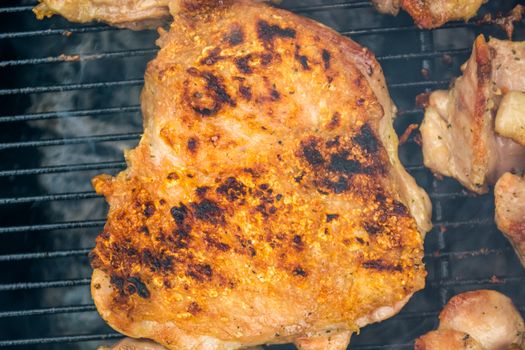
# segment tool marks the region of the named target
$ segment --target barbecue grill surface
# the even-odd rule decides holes
[[[30,10],[36,1],[3,1],[0,11],[0,346],[21,349],[93,349],[98,345],[111,343],[120,337],[100,319],[90,298],[89,287],[90,270],[87,254],[94,244],[94,239],[104,223],[107,207],[103,199],[95,195],[89,180],[100,172],[116,173],[124,167],[123,150],[135,146],[142,130],[139,102],[139,96],[146,63],[153,58],[157,50],[154,44],[157,35],[154,31],[134,32],[112,28],[101,24],[77,25],[58,17],[38,22]],[[485,288],[495,289],[510,296],[523,314],[525,310],[525,272],[507,241],[497,230],[493,220],[493,195],[471,196],[452,179],[438,180],[423,166],[420,148],[412,138],[400,150],[400,157],[411,173],[432,197],[434,229],[427,235],[425,246],[428,275],[426,288],[415,295],[399,315],[382,323],[364,328],[359,336],[354,336],[349,349],[411,349],[415,338],[437,326],[437,314],[450,297],[463,291]],[[416,94],[448,86],[452,77],[459,75],[459,66],[468,58],[474,38],[479,33],[504,38],[504,32],[496,27],[455,22],[433,31],[422,31],[415,28],[411,19],[404,13],[396,18],[377,14],[368,1],[316,0],[284,0],[280,6],[324,23],[371,49],[377,56],[385,72],[391,94],[400,112],[395,124],[399,134],[411,123],[419,123],[423,113],[414,103]],[[518,1],[492,1],[482,11],[510,10]],[[519,24],[514,40],[525,40],[525,27]],[[290,345],[270,347],[290,349]]]

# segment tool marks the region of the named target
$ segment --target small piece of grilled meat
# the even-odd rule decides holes
[[[371,0],[378,11],[386,14],[397,15],[400,7],[409,13],[419,27],[428,29],[433,28],[437,28],[450,21],[459,20],[464,20],[466,21],[475,15],[483,3],[483,0]]]
[[[439,330],[430,332],[417,339],[415,343],[415,350],[499,350],[522,349],[525,344],[525,325],[522,317],[510,299],[501,293],[491,290],[477,290],[459,294],[451,298],[439,315]]]
[[[501,103],[503,96],[513,91],[525,92],[525,44],[491,38],[487,43],[481,35],[475,41],[472,56],[462,67],[463,76],[457,79],[449,91],[439,90],[432,93],[425,111],[425,117],[420,129],[422,135],[424,163],[435,173],[455,178],[471,191],[478,193],[487,193],[489,185],[494,184],[503,173],[510,171],[519,173],[525,170],[525,147],[510,138],[497,134],[495,130],[495,119],[501,104],[503,114],[510,113],[516,108],[513,103]],[[512,130],[508,122],[501,126],[517,139],[516,130]],[[513,120],[519,116],[500,116],[502,121]]]
[[[497,181],[494,192],[496,212],[495,217],[498,229],[502,231],[512,245],[523,266],[525,267],[525,178],[510,173],[506,173]]]

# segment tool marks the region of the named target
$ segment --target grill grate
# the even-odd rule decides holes
[[[65,343],[71,349],[91,349],[119,338],[99,317],[89,295],[90,270],[87,256],[104,221],[106,205],[92,190],[89,179],[102,171],[114,174],[125,167],[122,150],[134,146],[141,134],[139,96],[145,66],[158,50],[152,45],[157,35],[153,32],[132,32],[98,24],[76,25],[58,17],[43,21],[36,21],[31,11],[35,1],[4,0],[0,6],[0,241],[0,330],[0,346],[21,349],[62,349]],[[497,230],[493,220],[493,201],[491,195],[474,197],[449,178],[438,182],[423,165],[419,147],[411,140],[400,148],[400,156],[409,171],[430,194],[434,204],[433,221],[436,227],[428,234],[425,246],[425,260],[428,272],[427,288],[416,295],[399,315],[385,322],[367,327],[352,340],[351,349],[411,349],[413,339],[436,326],[439,310],[452,295],[466,290],[490,288],[505,292],[525,313],[525,274],[509,244]],[[493,27],[455,22],[433,31],[420,31],[405,13],[395,18],[377,14],[368,1],[342,0],[284,0],[281,6],[323,22],[371,49],[383,66],[391,94],[400,111],[395,128],[402,132],[408,124],[420,122],[423,111],[413,104],[418,93],[446,87],[469,55],[472,42],[478,32],[503,38],[503,32]],[[507,10],[519,1],[492,2],[484,6],[484,11]],[[525,28],[519,25],[516,39],[525,39]]]

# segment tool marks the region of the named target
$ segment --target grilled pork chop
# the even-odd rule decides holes
[[[484,1],[482,0],[371,0],[378,11],[386,14],[397,15],[401,7],[409,13],[419,27],[429,29],[439,27],[447,22],[457,20],[464,20],[466,21],[475,15]]]
[[[436,173],[455,178],[471,191],[478,193],[487,193],[489,184],[494,184],[501,175],[508,171],[520,172],[525,170],[525,147],[511,139],[497,134],[494,129],[496,115],[503,95],[511,91],[525,91],[525,62],[525,44],[493,39],[486,42],[482,35],[475,40],[472,56],[463,67],[463,76],[457,79],[449,91],[440,90],[432,93],[429,98],[429,104],[425,111],[425,117],[420,129],[423,143],[424,164]]]
[[[114,328],[129,336],[152,339],[171,349],[234,349],[260,344],[293,342],[301,349],[346,349],[351,334],[361,327],[394,315],[416,291],[424,287],[422,236],[430,227],[430,201],[425,193],[406,172],[397,157],[397,137],[392,126],[395,109],[388,94],[382,71],[371,52],[316,22],[249,0],[229,1],[175,1],[169,4],[174,20],[169,32],[161,31],[159,55],[148,65],[142,97],[145,132],[137,148],[126,153],[128,168],[115,177],[101,175],[92,180],[97,192],[105,196],[110,205],[107,222],[92,253],[92,294],[100,314]],[[129,18],[136,21],[137,15],[130,12]]]

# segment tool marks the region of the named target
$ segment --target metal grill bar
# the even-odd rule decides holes
[[[435,288],[444,287],[472,285],[472,286],[483,285],[493,285],[503,283],[507,284],[520,283],[525,281],[525,276],[493,276],[492,278],[476,279],[471,279],[465,280],[461,279],[449,280],[441,280],[439,279],[427,282],[430,286]],[[89,285],[91,280],[90,278],[83,278],[79,279],[75,279],[51,281],[29,282],[24,282],[0,284],[0,291],[10,291],[49,288],[69,287],[78,286]]]
[[[339,9],[348,9],[367,8],[373,5],[368,1],[359,1],[357,2],[347,2],[332,4],[328,4],[316,5],[296,7],[289,8],[287,9],[297,13],[303,13],[321,11],[325,11]]]
[[[140,105],[132,105],[134,106],[115,107],[68,111],[59,111],[16,115],[8,116],[0,116],[0,123],[27,121],[50,119],[82,117],[121,113],[133,113],[140,112]]]
[[[126,164],[125,161],[111,161],[107,162],[102,162],[92,163],[48,166],[37,168],[7,170],[0,171],[0,177],[11,176],[34,175],[39,175],[57,173],[62,173],[82,171],[86,171],[108,169],[119,169],[124,168]]]
[[[87,191],[83,192],[66,193],[56,194],[52,194],[36,196],[22,197],[0,198],[0,205],[18,204],[27,203],[33,203],[50,201],[73,200],[77,200],[90,199],[100,197],[96,192],[92,191]]]
[[[66,35],[99,32],[104,31],[108,31],[123,30],[118,28],[104,25],[99,25],[95,26],[73,27],[58,29],[50,29],[29,31],[0,33],[0,39],[11,39],[29,37],[36,37],[52,35]]]
[[[34,259],[41,259],[56,258],[69,257],[86,256],[93,248],[86,248],[84,249],[79,249],[58,251],[46,252],[19,253],[15,254],[10,254],[0,255],[0,262],[8,262],[25,260]]]
[[[28,11],[32,10],[33,6],[29,5],[31,6],[15,6],[0,8],[0,13],[12,13]]]
[[[79,144],[88,143],[96,143],[118,141],[134,140],[139,139],[143,134],[137,132],[135,133],[116,134],[93,136],[76,137],[68,138],[56,139],[32,141],[28,141],[5,143],[0,143],[0,150],[20,148],[29,147],[43,147],[65,145]]]
[[[110,52],[95,54],[75,54],[54,56],[50,57],[34,58],[14,60],[0,61],[0,67],[43,64],[56,63],[90,61],[95,60],[115,58],[124,58],[148,55],[158,52],[158,48],[146,48],[144,49],[137,49],[114,52]],[[428,58],[437,57],[445,55],[453,56],[470,54],[471,50],[469,49],[457,49],[455,50],[446,50],[430,52],[422,52],[388,55],[378,56],[375,58],[379,61]]]
[[[48,288],[67,287],[82,286],[90,284],[90,278],[85,278],[81,279],[61,280],[53,281],[31,282],[20,282],[16,283],[0,284],[0,291],[9,291],[24,290],[35,289]]]
[[[95,25],[97,26],[76,27],[72,27],[57,29],[52,29],[18,32],[0,33],[0,39],[5,39],[27,37],[45,36],[52,35],[68,35],[76,33],[85,33],[105,31],[126,30],[105,25]],[[341,31],[340,34],[347,36],[369,35],[380,34],[394,33],[419,30],[418,26],[396,26],[392,27],[382,27]],[[481,26],[471,22],[466,23],[464,22],[451,22],[439,28],[440,29],[460,28]]]
[[[48,224],[42,224],[22,226],[0,227],[0,234],[13,233],[44,231],[71,229],[100,227],[104,225],[105,220],[87,220],[83,221],[79,221],[58,223]]]
[[[138,86],[143,85],[144,81],[143,79],[133,79],[131,80],[127,80],[104,82],[72,84],[44,86],[28,87],[8,89],[0,89],[0,95],[28,94],[50,92],[63,92],[77,90],[82,90],[102,88],[106,88],[128,86]],[[392,89],[398,88],[417,87],[433,87],[446,85],[451,81],[447,80],[431,80],[427,81],[419,81],[399,83],[389,84],[388,87]]]
[[[106,88],[128,86],[139,86],[144,83],[144,79],[133,79],[131,80],[124,80],[105,82],[88,83],[70,84],[58,85],[44,86],[28,87],[8,89],[0,89],[0,95],[29,94],[33,93],[56,92],[63,92],[75,90],[82,90],[91,89]]]
[[[55,343],[63,343],[82,342],[89,341],[104,340],[119,339],[124,337],[123,335],[116,333],[109,333],[105,334],[81,335],[64,336],[56,337],[34,338],[25,339],[9,340],[0,340],[0,347],[14,346],[29,345],[48,344]]]
[[[443,280],[431,281],[430,285],[434,287],[449,287],[453,286],[478,285],[490,285],[518,283],[525,281],[525,276],[505,277],[494,276],[491,278],[480,279],[458,280]]]
[[[139,49],[95,54],[79,55],[74,54],[66,55],[61,55],[52,57],[38,58],[33,58],[16,60],[0,61],[0,67],[30,65],[53,63],[76,62],[90,61],[103,59],[122,58],[126,58],[153,54],[157,52],[159,48],[151,48],[149,49]]]
[[[0,255],[0,262],[9,262],[33,259],[43,259],[56,258],[71,257],[86,256],[94,247],[90,248],[44,252],[21,253]],[[445,252],[437,252],[424,255],[425,259],[430,259],[442,257],[454,257],[459,259],[478,256],[500,255],[511,252],[511,248],[501,249],[482,248],[477,250],[471,251]]]
[[[8,170],[0,170],[0,177],[11,176],[36,175],[42,175],[56,173],[63,173],[81,171],[85,171],[107,169],[123,169],[126,165],[125,161],[112,161],[108,162],[104,162],[80,164],[49,166],[38,168]],[[412,172],[427,170],[422,166],[406,166],[407,171]]]
[[[39,231],[56,230],[99,227],[105,225],[105,220],[87,220],[83,221],[66,222],[49,224],[41,224],[22,226],[0,227],[0,234],[11,233],[30,232]],[[486,218],[484,219],[478,219],[450,222],[446,221],[444,222],[436,221],[435,224],[446,228],[455,228],[463,226],[483,226],[494,225],[493,220]]]
[[[80,200],[98,198],[102,197],[93,191],[84,191],[82,192],[60,193],[41,195],[22,197],[18,197],[0,198],[0,205],[6,205],[28,203],[35,203],[51,201]],[[429,195],[431,199],[456,199],[473,197],[473,194],[466,192],[455,192],[451,193],[430,193]]]
[[[87,312],[96,311],[96,306],[92,304],[90,305],[84,305],[61,307],[56,307],[36,309],[7,311],[0,312],[0,318],[17,317],[30,316],[51,315],[65,313],[70,313]]]

